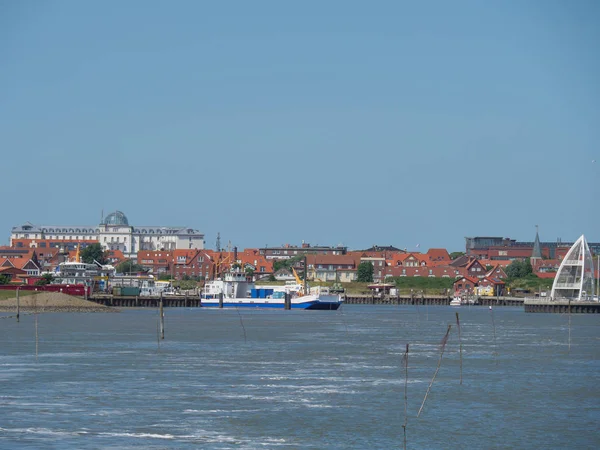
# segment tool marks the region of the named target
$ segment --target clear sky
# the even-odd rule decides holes
[[[600,1],[345,1],[82,1],[0,0],[0,161],[2,177],[1,244],[7,244],[11,227],[29,221],[36,224],[93,225],[115,208],[124,211],[132,225],[183,225],[205,232],[207,248],[215,248],[216,234],[240,247],[307,243],[365,248],[374,244],[414,248],[444,247],[451,251],[464,249],[464,236],[501,236],[531,241],[539,224],[541,240],[574,240],[583,232],[591,242],[600,240]]]

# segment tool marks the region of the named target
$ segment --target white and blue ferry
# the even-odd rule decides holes
[[[286,293],[290,296],[291,309],[332,310],[337,310],[344,299],[340,295],[330,295],[326,288],[317,287],[310,290],[306,294],[303,285],[297,283],[292,285],[276,286],[256,286],[253,282],[249,281],[245,273],[235,271],[224,274],[223,278],[208,281],[200,294],[202,307],[220,307],[221,295],[223,308],[238,307],[271,308],[285,309]]]

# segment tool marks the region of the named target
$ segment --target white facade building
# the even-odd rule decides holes
[[[13,228],[11,234],[11,247],[14,239],[21,239],[67,241],[98,241],[106,250],[121,250],[126,257],[134,258],[139,250],[160,250],[171,251],[177,249],[204,249],[204,234],[191,228],[156,226],[130,226],[126,216],[120,211],[115,211],[107,216],[99,226],[58,226],[34,225],[28,222],[23,225]]]

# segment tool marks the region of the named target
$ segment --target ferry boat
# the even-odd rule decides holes
[[[90,286],[95,281],[102,280],[106,280],[109,276],[114,275],[115,271],[114,267],[109,265],[88,264],[77,260],[60,263],[53,274],[55,278],[54,284],[68,284],[73,285],[82,284]]]
[[[246,278],[246,274],[236,271],[225,273],[223,278],[209,281],[205,285],[200,295],[202,307],[220,307],[221,297],[223,308],[236,307],[273,308],[285,309],[286,294],[290,296],[290,304],[292,309],[326,310],[337,310],[343,302],[342,296],[329,294],[326,288],[316,287],[311,289],[306,294],[303,285],[297,284],[278,286],[257,286]]]

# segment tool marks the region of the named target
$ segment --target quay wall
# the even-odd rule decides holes
[[[557,313],[564,314],[562,313],[585,314],[600,314],[600,302],[561,301],[535,300],[526,299],[524,303],[525,312],[536,313]]]
[[[476,305],[497,307],[508,306],[523,306],[525,312],[536,313],[566,313],[570,312],[574,314],[600,314],[600,302],[594,302],[565,302],[561,302],[545,300],[510,297],[480,297],[475,299]],[[419,305],[448,306],[452,299],[446,296],[424,295],[403,296],[355,295],[344,295],[345,304],[370,305]],[[156,308],[160,307],[160,297],[119,296],[109,295],[96,295],[89,298],[89,300],[105,306],[122,307]],[[173,307],[196,308],[202,306],[199,296],[166,296],[162,298],[164,307],[169,308]]]
[[[157,308],[160,306],[161,297],[157,296],[148,297],[134,296],[95,295],[89,298],[88,300],[105,306],[124,307]],[[201,307],[201,304],[199,296],[162,296],[163,307],[167,308],[176,307],[192,308]]]
[[[383,305],[387,304],[394,305],[450,305],[451,297],[438,295],[429,295],[397,296],[383,295],[355,295],[344,295],[345,303],[350,304],[364,304]],[[523,306],[523,298],[507,297],[479,297],[475,299],[476,305],[493,306]]]

